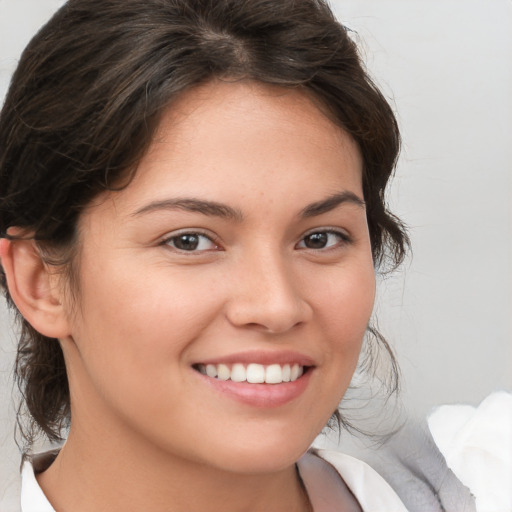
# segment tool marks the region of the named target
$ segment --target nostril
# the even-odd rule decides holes
[[[290,322],[269,322],[261,323],[251,322],[244,325],[245,328],[265,333],[276,334],[289,331],[296,328],[300,327],[303,323],[302,321],[296,323]]]

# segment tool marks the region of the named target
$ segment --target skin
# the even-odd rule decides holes
[[[187,92],[165,113],[158,131],[131,184],[124,191],[104,193],[82,214],[79,224],[79,288],[74,302],[63,283],[49,271],[37,274],[44,284],[34,287],[42,297],[51,296],[69,376],[73,420],[68,441],[51,467],[38,480],[56,510],[165,511],[276,511],[307,510],[307,502],[294,465],[326,423],[346,391],[355,368],[374,299],[374,271],[362,192],[362,159],[356,143],[342,130],[333,124],[304,93],[248,82],[214,82]],[[206,384],[193,365],[210,360],[222,360],[240,352],[271,357],[285,350],[308,358],[313,363],[304,392],[282,406],[270,407],[247,405]],[[230,216],[178,207],[158,203],[185,198],[220,203],[235,213]],[[176,247],[177,234],[201,232],[199,250],[185,251]],[[326,247],[308,247],[311,232],[325,234]],[[333,201],[318,212],[310,206],[342,193],[343,200]],[[41,331],[52,329],[42,319],[38,325]],[[10,259],[8,248],[3,247],[2,261]]]

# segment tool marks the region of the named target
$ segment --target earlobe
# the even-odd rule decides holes
[[[69,335],[69,328],[64,308],[61,302],[59,288],[56,284],[57,278],[43,261],[34,241],[30,239],[9,239],[1,238],[0,243],[0,258],[6,277],[10,295],[23,317],[40,333],[50,338],[62,338]]]

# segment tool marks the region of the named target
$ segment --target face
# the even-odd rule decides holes
[[[207,84],[182,96],[165,115],[152,144],[129,187],[119,192],[104,193],[80,217],[79,295],[76,308],[69,307],[69,336],[62,341],[71,382],[73,429],[100,429],[157,449],[170,456],[230,471],[251,472],[284,468],[298,459],[327,422],[346,390],[354,370],[374,300],[374,273],[362,191],[362,158],[353,140],[326,118],[305,94],[251,83],[216,83]]]

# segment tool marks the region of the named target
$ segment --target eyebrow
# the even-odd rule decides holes
[[[153,202],[137,210],[133,215],[136,216],[147,213],[162,210],[182,210],[192,212],[197,212],[209,216],[213,216],[230,219],[239,222],[243,221],[243,215],[241,211],[224,204],[216,202],[192,198],[177,198],[175,199],[169,199]]]
[[[317,216],[328,212],[345,203],[353,204],[365,210],[365,201],[359,197],[354,193],[350,191],[344,191],[339,193],[332,195],[325,199],[313,203],[307,206],[301,211],[300,216],[303,218],[308,218]]]
[[[136,211],[132,215],[137,216],[152,212],[164,210],[181,210],[200,213],[208,216],[212,216],[229,219],[238,222],[243,221],[244,217],[243,213],[238,209],[232,207],[225,204],[212,201],[193,198],[175,198],[152,202]],[[344,203],[354,204],[361,208],[365,209],[365,202],[355,194],[349,191],[343,191],[343,192],[332,195],[322,200],[312,203],[301,210],[298,217],[305,218],[309,218],[317,216],[332,210]]]

